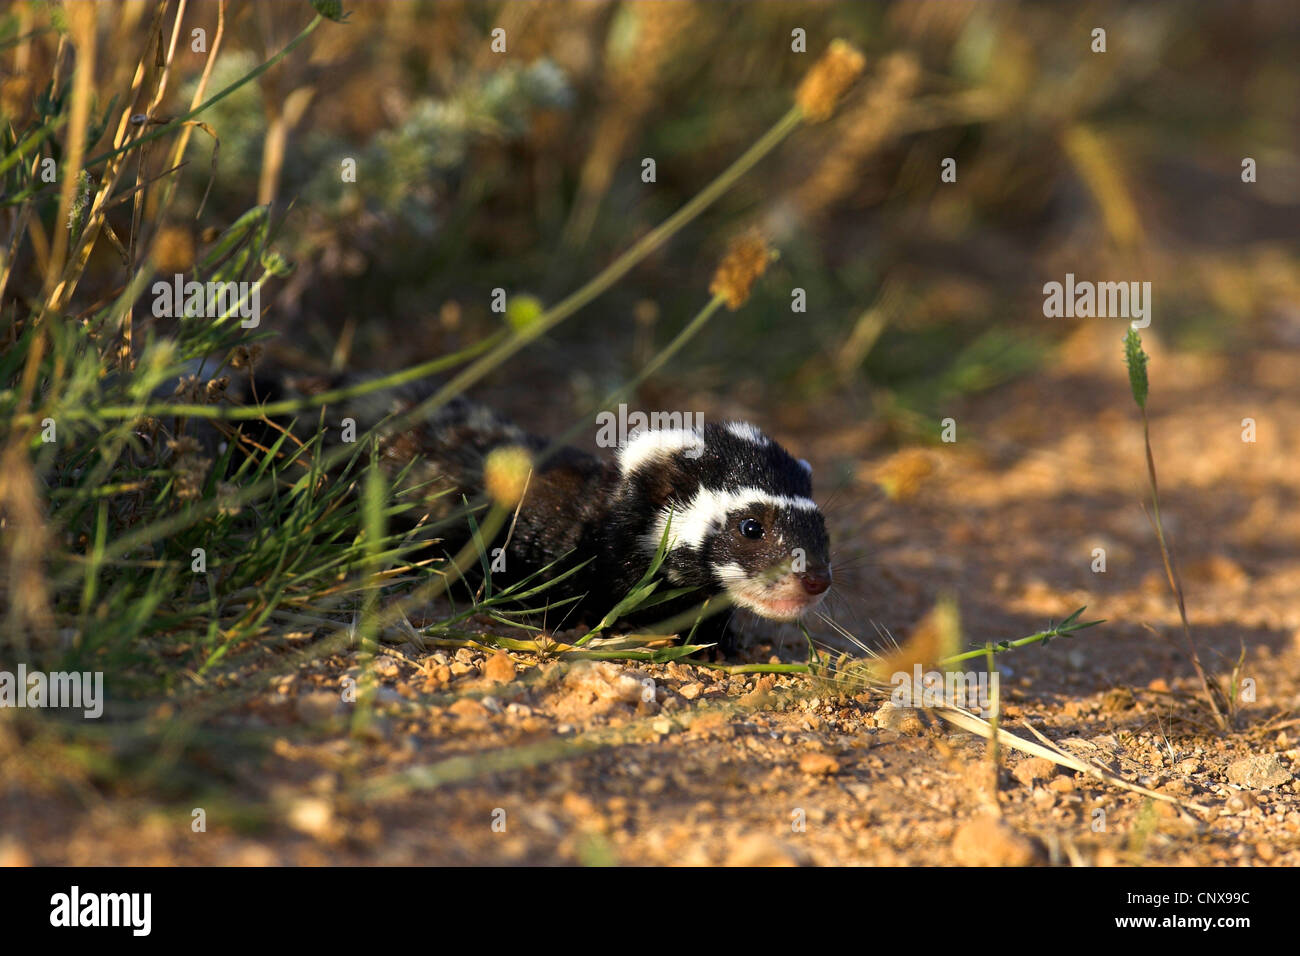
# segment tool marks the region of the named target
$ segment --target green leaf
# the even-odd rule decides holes
[[[591,631],[577,642],[575,646],[584,646],[597,636],[601,631],[650,601],[651,596],[661,583],[655,578],[667,554],[672,520],[672,514],[670,510],[659,545],[646,571],[625,597],[620,600],[601,620]]]
[[[251,208],[242,215],[221,234],[216,243],[201,259],[195,271],[197,276],[221,277],[214,273],[220,262],[245,243],[251,240],[255,243],[257,234],[265,229],[269,215],[269,206],[260,205]]]

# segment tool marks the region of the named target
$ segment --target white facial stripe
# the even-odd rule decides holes
[[[758,488],[742,488],[735,491],[713,490],[702,487],[685,507],[672,510],[669,546],[698,548],[709,534],[725,525],[728,514],[755,505],[775,507],[781,509],[817,510],[817,504],[810,498],[773,495]],[[658,547],[669,520],[669,510],[665,509],[657,516],[653,529],[645,537],[644,542],[651,552]]]
[[[752,424],[741,422],[727,422],[724,427],[734,436],[761,446],[769,445],[771,440]]]
[[[733,562],[725,565],[719,566],[714,569],[717,576],[728,589],[733,585],[744,585],[748,580],[749,576],[739,564]]]
[[[704,439],[700,431],[683,429],[643,430],[620,449],[618,457],[622,475],[628,475],[653,462],[683,451],[697,452],[703,449]]]

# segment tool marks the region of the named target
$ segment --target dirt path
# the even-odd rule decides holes
[[[1300,355],[1259,352],[1231,358],[1152,354],[1152,433],[1166,521],[1181,561],[1192,625],[1207,664],[1226,674],[1244,645],[1242,673],[1256,688],[1232,736],[1215,733],[1200,705],[1151,528],[1142,512],[1145,478],[1140,427],[1126,386],[1116,328],[1088,327],[1065,349],[1068,365],[996,391],[955,411],[958,443],[892,454],[863,445],[870,429],[847,418],[815,435],[809,456],[821,468],[850,467],[859,480],[839,495],[830,521],[844,562],[831,611],[839,622],[873,641],[878,627],[902,638],[945,592],[957,598],[968,641],[1003,640],[1031,634],[1083,604],[1104,626],[1003,657],[1004,726],[1025,737],[1024,720],[1069,750],[1200,810],[1144,798],[1014,753],[999,778],[1004,826],[987,823],[989,770],[982,741],[913,712],[881,711],[879,699],[791,696],[805,679],[725,675],[689,665],[520,667],[465,650],[428,657],[406,648],[381,656],[378,715],[361,737],[350,737],[337,683],[358,661],[342,654],[281,681],[227,721],[227,727],[272,731],[262,757],[199,756],[201,771],[264,812],[238,815],[225,799],[197,800],[207,812],[207,832],[192,833],[189,814],[157,809],[166,792],[113,796],[92,785],[70,790],[32,773],[8,776],[0,811],[0,858],[45,863],[489,863],[522,862],[921,864],[976,862],[1300,864],[1300,446]],[[799,660],[798,646],[754,639],[752,658]],[[905,485],[898,501],[878,491],[881,474]],[[17,734],[0,722],[0,755],[19,746]],[[1245,417],[1256,422],[1257,442],[1241,441]],[[1092,571],[1098,547],[1105,550],[1106,573]]]

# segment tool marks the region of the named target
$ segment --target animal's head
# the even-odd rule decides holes
[[[767,618],[791,621],[818,605],[831,585],[829,541],[824,519],[812,497],[811,468],[750,424],[734,422],[692,430],[643,431],[623,448],[618,459],[625,485],[638,499],[652,503],[652,517],[641,537],[641,546],[653,554],[667,531],[668,552],[663,566],[670,582],[727,591],[734,603]]]

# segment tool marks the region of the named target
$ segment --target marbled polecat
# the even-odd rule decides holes
[[[361,397],[323,409],[329,435],[336,438],[343,418],[354,418],[358,436],[377,424],[382,460],[390,473],[405,469],[428,493],[452,491],[432,499],[428,515],[437,520],[442,549],[452,554],[469,539],[470,522],[455,513],[462,496],[481,501],[485,492],[484,463],[495,450],[519,445],[529,453],[533,467],[501,561],[496,561],[491,580],[497,589],[533,576],[551,580],[584,561],[585,565],[535,598],[545,603],[577,598],[550,611],[545,622],[552,627],[598,622],[642,579],[667,532],[667,551],[659,573],[671,588],[693,588],[693,592],[631,614],[622,624],[644,628],[698,607],[706,598],[727,595],[729,603],[770,619],[792,621],[819,604],[832,583],[829,540],[823,515],[812,498],[811,469],[754,426],[736,421],[697,428],[636,431],[612,458],[605,459],[531,435],[484,406],[457,397],[435,411],[426,422],[397,430],[382,421],[409,410],[429,393],[426,388],[408,387]],[[256,393],[261,400],[300,397],[342,385],[344,381],[258,372]],[[732,614],[726,609],[701,621],[692,642],[735,647],[727,626]],[[236,384],[224,397],[239,402],[249,398]],[[299,418],[300,425],[318,421],[314,410]],[[501,546],[504,531],[488,548]]]
[[[566,446],[546,456],[547,441],[523,431],[483,407],[459,399],[442,408],[428,424],[389,437],[383,452],[397,466],[419,455],[431,473],[471,498],[484,491],[483,461],[495,449],[518,444],[537,457],[505,555],[503,582],[518,581],[569,555],[548,574],[551,578],[581,560],[592,559],[579,572],[545,593],[548,600],[581,595],[569,619],[596,622],[642,578],[666,534],[667,551],[660,573],[670,586],[695,588],[691,594],[632,615],[626,623],[644,627],[699,605],[707,597],[725,594],[733,604],[769,619],[792,621],[819,604],[831,584],[829,540],[823,515],[812,498],[811,469],[754,426],[739,422],[706,425],[701,429],[645,430],[635,434],[607,461]],[[703,622],[694,639],[731,644],[726,633],[727,612]]]

